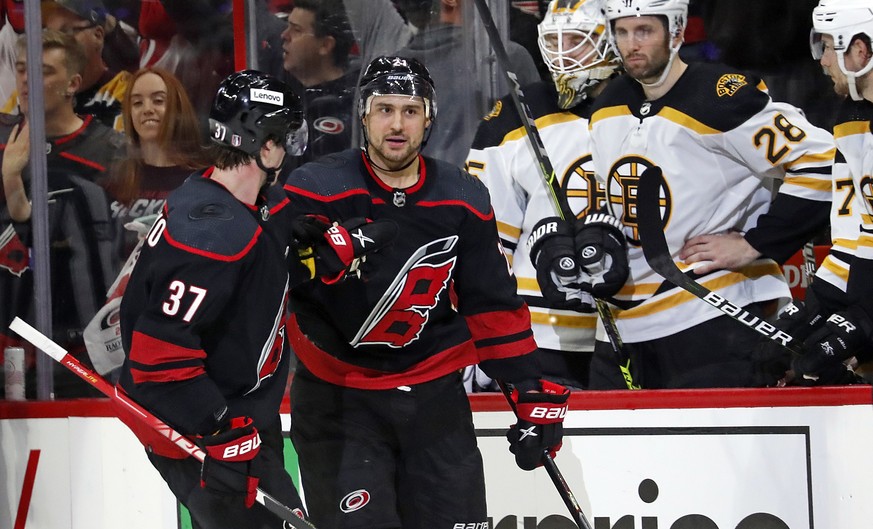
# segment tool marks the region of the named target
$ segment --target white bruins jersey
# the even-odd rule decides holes
[[[846,293],[851,259],[856,253],[861,224],[866,216],[869,224],[869,215],[865,215],[867,206],[859,191],[864,173],[864,156],[873,150],[873,136],[871,132],[870,121],[873,116],[873,105],[866,101],[856,102],[847,98],[840,108],[834,130],[834,137],[837,149],[833,172],[833,179],[831,217],[831,234],[832,246],[830,252],[816,272],[816,278],[826,281],[841,291]],[[866,174],[872,169],[868,166]]]
[[[640,84],[626,75],[614,80],[599,97],[590,121],[592,149],[597,177],[605,184],[607,209],[624,223],[629,244],[630,278],[615,298],[617,326],[625,342],[642,342],[674,334],[722,314],[686,291],[679,289],[651,270],[644,258],[637,229],[636,192],[640,176],[647,167],[660,166],[665,180],[660,204],[668,246],[680,269],[711,290],[741,306],[756,302],[790,299],[790,292],[777,262],[783,262],[826,225],[831,196],[831,170],[835,152],[832,135],[814,126],[793,106],[773,102],[760,79],[714,64],[692,63],[668,93],[654,101],[646,101]],[[689,266],[677,259],[684,242],[699,235],[733,231],[744,232],[749,243],[768,258],[761,258],[737,271],[720,270],[701,277],[692,273]]]
[[[466,162],[467,171],[481,179],[489,190],[502,244],[518,281],[518,291],[529,307],[535,340],[540,348],[566,351],[593,351],[596,315],[551,308],[542,296],[526,242],[533,228],[541,219],[558,215],[530,142],[511,98],[505,97],[497,102],[491,112],[480,124]],[[537,127],[561,188],[576,216],[581,217],[595,209],[598,201],[602,204],[602,188],[598,191],[592,165],[588,137],[588,119],[591,104],[585,102],[568,111],[558,108],[556,92],[551,82],[541,82],[525,87],[524,93]]]

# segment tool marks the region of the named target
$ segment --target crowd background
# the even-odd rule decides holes
[[[56,290],[89,284],[95,299],[111,298],[117,275],[136,245],[124,225],[149,216],[182,174],[202,163],[195,144],[178,149],[179,131],[190,131],[192,117],[205,135],[207,113],[219,82],[229,73],[248,67],[270,73],[292,84],[306,102],[311,157],[360,144],[360,128],[354,119],[355,89],[362,64],[381,54],[404,54],[422,59],[434,75],[440,118],[423,153],[462,165],[480,120],[508,89],[471,0],[66,0],[41,2],[42,26],[75,38],[88,58],[71,104],[83,121],[96,120],[117,131],[111,142],[103,140],[107,154],[98,174],[76,175],[102,187],[115,224],[112,274],[101,267],[99,281],[86,280],[94,267],[87,264],[64,277],[72,285],[58,287],[59,277],[51,277],[51,300],[37,299],[32,286],[11,287],[17,281],[33,281],[33,255],[51,255],[52,260],[75,258],[65,246],[80,244],[64,234],[47,242],[42,254],[31,247],[34,241],[3,235],[12,222],[4,196],[0,193],[0,274],[7,276],[0,283],[0,355],[8,346],[25,348],[27,398],[64,398],[96,395],[62,368],[36,369],[34,349],[7,329],[12,316],[33,317],[35,305],[53,302],[53,337],[83,360],[87,360],[84,333],[100,307],[76,316],[74,325],[63,315],[77,305],[57,296]],[[829,80],[809,53],[809,32],[815,0],[759,0],[750,3],[727,0],[692,0],[682,57],[687,61],[717,61],[756,73],[766,81],[773,99],[797,105],[815,125],[831,130],[839,101]],[[523,84],[551,79],[538,53],[536,26],[547,6],[547,0],[489,1],[498,27],[512,40],[508,48],[513,68]],[[0,156],[14,143],[13,129],[23,121],[17,55],[26,26],[21,0],[0,0],[0,103],[2,112]],[[169,157],[143,151],[143,133],[134,125],[134,104],[144,100],[128,94],[144,67],[158,73],[171,97],[159,102],[161,126],[156,149],[170,149]],[[145,164],[147,177],[165,168],[175,176],[159,183],[142,180],[120,193],[119,179],[136,173],[131,164]],[[111,331],[113,313],[103,311],[96,326]],[[79,212],[84,225],[96,226],[94,210]],[[64,194],[49,197],[49,209],[61,207],[66,199]],[[138,216],[132,201],[148,199],[148,209]],[[47,134],[48,145],[63,151],[65,143]],[[37,379],[51,392],[37,394]],[[58,262],[52,262],[51,273],[57,273]],[[86,232],[81,240],[94,239]],[[826,233],[819,242],[827,245]]]

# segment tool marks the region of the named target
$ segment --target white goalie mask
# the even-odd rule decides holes
[[[824,48],[821,35],[828,35],[833,38],[833,47],[840,70],[846,75],[850,96],[855,100],[862,100],[856,86],[856,79],[865,75],[873,69],[873,60],[869,60],[865,66],[859,71],[849,71],[845,64],[845,53],[853,41],[854,37],[862,35],[868,39],[868,44],[873,37],[873,0],[821,0],[812,13],[813,26],[810,36],[810,44],[813,58],[818,61],[823,57]]]
[[[610,77],[618,67],[619,61],[609,44],[603,7],[603,0],[552,0],[542,21],[538,26],[538,45],[545,63],[550,71],[558,93],[558,104],[563,109],[572,108],[587,97],[589,89],[601,81]]]

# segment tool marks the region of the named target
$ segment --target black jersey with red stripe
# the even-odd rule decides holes
[[[525,379],[539,376],[528,355],[535,348],[527,308],[516,292],[516,285],[500,247],[495,220],[486,187],[458,167],[422,156],[419,182],[404,190],[390,188],[374,175],[360,149],[350,149],[302,166],[289,175],[285,185],[294,214],[320,214],[338,222],[352,218],[391,219],[400,227],[394,244],[368,257],[360,268],[361,275],[333,284],[313,280],[291,290],[292,318],[288,336],[300,362],[316,376],[335,384],[366,389],[383,389],[429,381],[466,366],[489,360],[501,360],[492,365],[513,365],[513,376]]]
[[[258,208],[238,201],[223,185],[209,178],[213,168],[195,174],[168,197],[163,213],[148,235],[140,257],[130,279],[121,306],[121,330],[126,357],[120,380],[121,386],[142,405],[185,434],[206,434],[217,426],[226,405],[227,417],[250,416],[259,429],[274,421],[283,396],[289,367],[285,333],[285,312],[287,307],[289,235],[286,213],[288,201],[279,186],[269,187]]]

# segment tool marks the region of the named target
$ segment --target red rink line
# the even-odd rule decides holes
[[[782,407],[865,405],[873,404],[873,387],[864,385],[808,388],[797,387],[755,389],[644,390],[596,391],[573,392],[570,399],[570,410],[682,409],[701,408]],[[84,417],[109,417],[115,415],[108,399],[77,399],[48,402],[18,402],[0,401],[0,419]],[[506,401],[500,393],[479,393],[470,395],[473,411],[510,411]],[[288,398],[283,401],[281,412],[286,413],[290,411]]]
[[[24,529],[31,499],[40,452],[40,450],[30,450],[22,487],[22,491],[14,525],[14,529]]]

